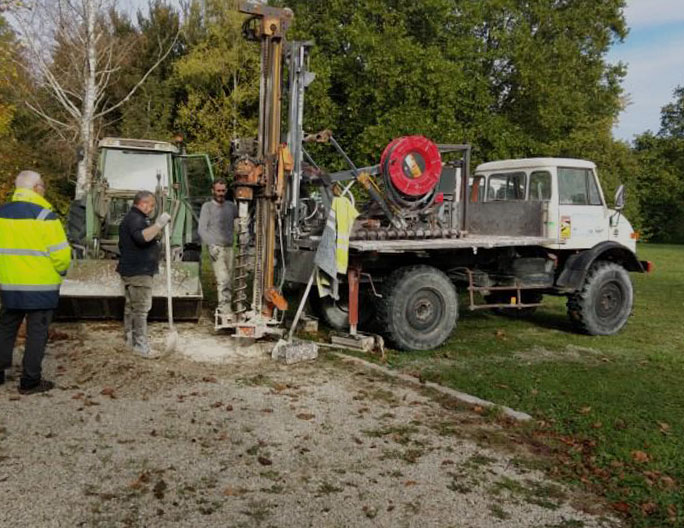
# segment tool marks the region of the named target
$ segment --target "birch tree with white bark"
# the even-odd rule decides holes
[[[130,43],[121,42],[107,23],[109,10],[116,9],[115,0],[34,0],[10,11],[10,16],[16,28],[28,62],[19,65],[28,69],[43,97],[26,97],[25,104],[46,122],[63,141],[78,150],[75,197],[80,200],[88,193],[98,137],[98,125],[104,123],[109,115],[127,102],[159,64],[166,58],[178,38],[177,33],[171,42],[159,42],[158,60],[142,75],[125,96],[116,101],[108,100],[108,88],[120,71]]]

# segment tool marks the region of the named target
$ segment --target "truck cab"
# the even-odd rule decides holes
[[[598,176],[595,163],[584,160],[565,158],[529,158],[489,162],[478,166],[471,180],[469,201],[474,202],[514,201],[545,202],[545,236],[552,241],[545,246],[557,250],[581,250],[590,248],[607,241],[614,241],[635,253],[637,236],[628,220],[620,213],[621,205],[614,208],[608,207]]]

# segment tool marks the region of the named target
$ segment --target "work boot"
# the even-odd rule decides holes
[[[136,355],[144,359],[158,359],[161,357],[161,353],[158,352],[149,348],[145,349],[136,348],[134,347],[133,349]]]
[[[28,395],[38,393],[46,392],[54,388],[55,385],[54,382],[42,379],[35,381],[26,381],[22,378],[19,385],[18,390],[19,394]]]
[[[146,337],[144,340],[136,342],[132,347],[133,352],[138,356],[144,359],[157,359],[161,357],[161,353],[151,348],[148,343]],[[134,337],[134,342],[136,341]]]
[[[125,342],[128,347],[132,348],[133,346],[133,335],[132,331],[129,331],[125,332]]]

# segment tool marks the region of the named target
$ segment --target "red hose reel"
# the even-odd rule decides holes
[[[396,138],[388,145],[383,152],[380,165],[386,181],[390,182],[393,187],[409,200],[415,200],[432,192],[440,179],[442,168],[441,156],[437,145],[425,137],[416,135]]]

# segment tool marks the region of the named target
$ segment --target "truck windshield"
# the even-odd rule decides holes
[[[111,189],[126,190],[146,190],[154,192],[157,186],[157,174],[161,175],[161,185],[167,188],[169,178],[168,153],[160,152],[150,152],[131,150],[108,149],[105,153],[104,158],[103,176]]]

